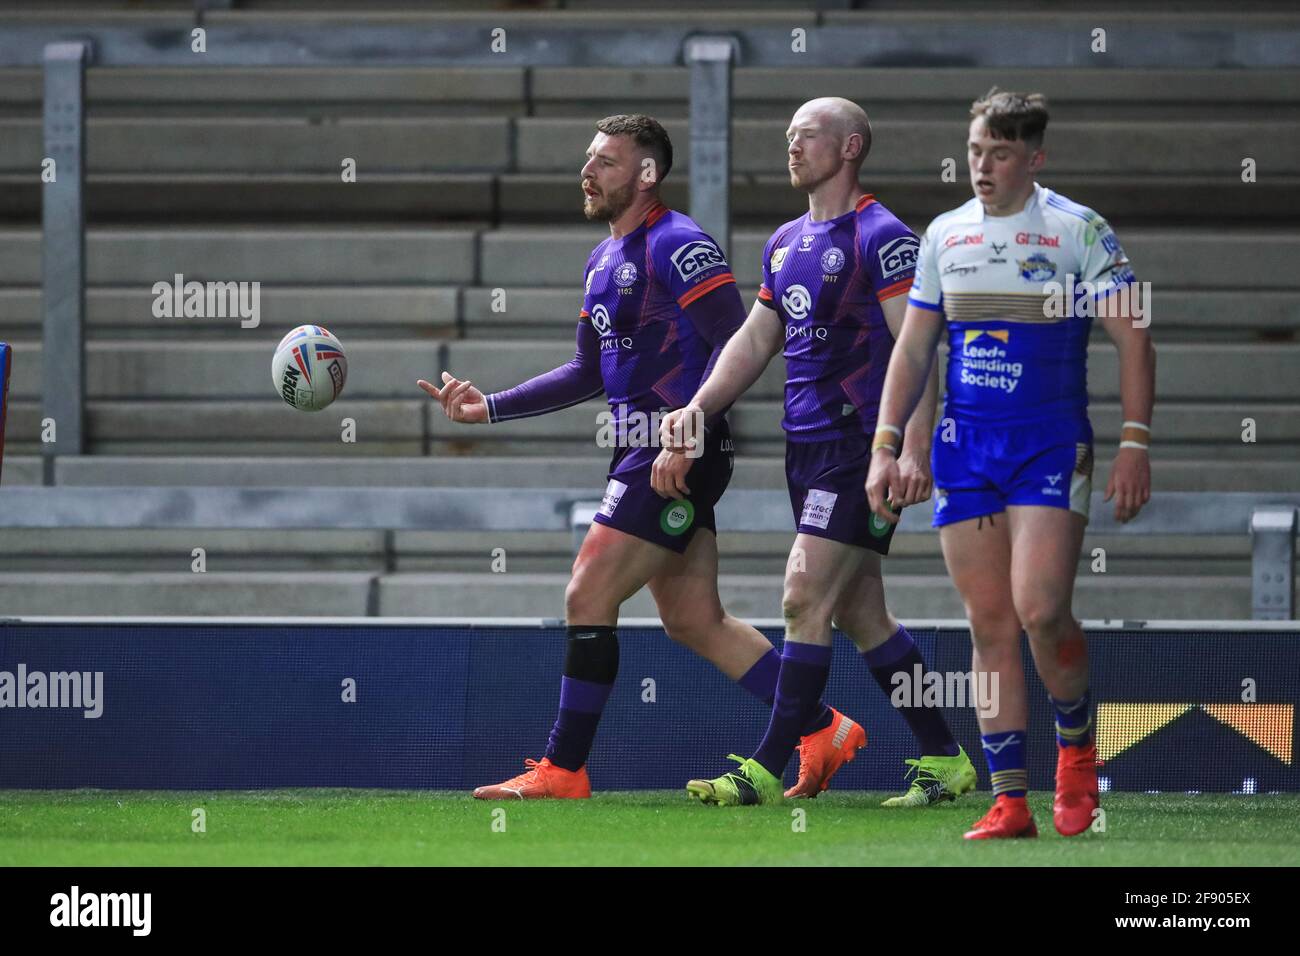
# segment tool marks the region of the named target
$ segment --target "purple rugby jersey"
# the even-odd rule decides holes
[[[745,313],[730,269],[719,247],[692,219],[661,204],[653,208],[639,227],[620,239],[607,238],[594,249],[586,264],[584,306],[579,316],[576,357],[566,365],[507,390],[487,395],[490,421],[495,422],[537,415],[573,405],[605,393],[618,425],[627,411],[648,413],[680,407],[692,397],[728,339],[743,324]],[[718,288],[724,291],[701,305],[696,303]]]
[[[852,211],[829,221],[814,222],[808,214],[780,227],[767,242],[763,255],[763,283],[758,294],[760,302],[777,311],[782,323],[787,376],[783,425],[788,441],[807,442],[873,434],[893,343],[880,303],[911,289],[919,240],[899,219],[870,195],[863,196]]]

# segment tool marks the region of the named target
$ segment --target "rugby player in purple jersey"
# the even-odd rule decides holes
[[[847,634],[860,650],[874,679],[897,706],[920,746],[921,757],[907,760],[916,776],[907,792],[886,802],[886,806],[926,806],[975,788],[974,770],[937,707],[924,705],[922,695],[896,694],[899,671],[910,680],[926,665],[910,634],[886,609],[880,559],[888,553],[894,527],[871,513],[864,490],[882,385],[913,277],[918,241],[914,234],[860,185],[860,170],[872,144],[869,120],[860,106],[840,98],[818,98],[801,106],[787,129],[790,183],[808,195],[809,213],[776,229],[763,251],[763,282],[747,321],[725,346],[714,370],[687,405],[661,422],[661,442],[669,450],[685,450],[676,432],[682,424],[729,406],[756,381],[773,357],[783,351],[787,370],[784,403],[787,480],[796,533],[785,576],[783,602],[786,631],[776,695],[768,730],[753,757],[717,779],[689,781],[687,791],[707,803],[731,805],[762,803],[781,798],[780,780],[810,714],[816,712],[829,675],[833,626]],[[903,487],[893,501],[898,508],[930,497],[928,462],[938,380],[934,379],[907,427],[901,460]],[[783,796],[816,796],[795,786]]]
[[[610,237],[595,247],[584,269],[585,296],[577,327],[577,351],[571,362],[508,390],[487,394],[443,371],[441,388],[423,380],[418,383],[456,423],[481,424],[542,415],[606,394],[620,441],[613,455],[603,500],[576,559],[565,597],[568,638],[559,710],[543,760],[525,760],[525,772],[503,783],[474,790],[479,799],[585,798],[592,792],[585,764],[618,668],[617,620],[621,603],[648,585],[668,635],[705,658],[769,706],[775,698],[781,658],[759,631],[726,613],[718,596],[715,506],[731,478],[733,446],[722,406],[702,424],[689,456],[659,450],[657,430],[634,442],[637,419],[678,408],[690,398],[726,343],[744,321],[743,305],[722,250],[688,217],[663,206],[658,191],[672,164],[672,144],[660,123],[644,115],[616,115],[600,120],[581,173],[586,218],[609,223]],[[805,740],[803,773],[819,790],[865,740],[858,724],[823,703],[809,708],[799,729]],[[672,497],[656,493],[651,478],[680,490]]]

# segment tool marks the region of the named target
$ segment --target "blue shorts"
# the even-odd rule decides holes
[[[795,525],[798,532],[838,541],[887,555],[895,527],[871,513],[865,490],[865,484],[870,464],[870,439],[864,434],[824,441],[804,442],[786,441],[786,476]]]
[[[704,451],[693,463],[683,479],[692,492],[681,500],[661,497],[652,488],[650,482],[652,466],[660,451],[659,447],[625,447],[617,449],[611,462],[607,486],[600,508],[592,520],[680,553],[685,551],[698,528],[705,528],[716,533],[715,507],[730,482],[734,461],[734,446],[726,419],[706,431]]]
[[[1092,429],[1086,418],[1010,426],[986,426],[957,422],[949,436],[952,440],[944,441],[945,425],[942,421],[936,431],[932,454],[932,469],[935,488],[934,527],[1001,513],[1009,506],[1034,505],[1064,508],[1088,518],[1093,464]]]

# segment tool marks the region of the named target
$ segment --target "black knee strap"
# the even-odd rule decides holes
[[[613,684],[618,671],[619,653],[616,631],[614,627],[570,625],[567,629],[567,649],[563,672],[565,676],[599,684]]]

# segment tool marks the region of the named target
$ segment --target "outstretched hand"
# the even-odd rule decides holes
[[[448,419],[454,422],[469,423],[487,423],[489,419],[485,395],[468,380],[460,381],[444,370],[442,374],[443,386],[440,388],[423,379],[417,381],[417,385],[429,395],[439,402]]]

